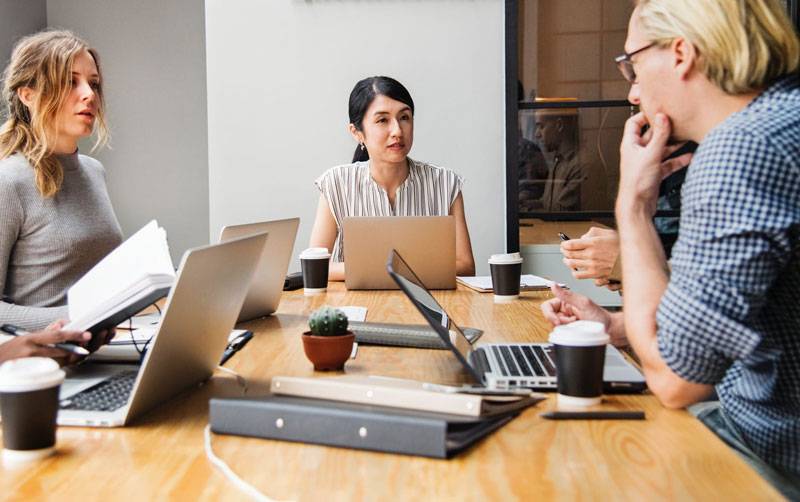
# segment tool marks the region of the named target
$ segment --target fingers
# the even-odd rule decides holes
[[[541,304],[541,309],[545,319],[555,326],[561,324],[558,314],[561,308],[561,301],[557,298],[553,298]]]
[[[67,321],[65,320],[56,320],[50,324],[44,329],[49,330],[58,330],[62,329],[64,325],[66,325]]]
[[[585,237],[587,236],[583,236],[579,239],[573,239],[561,242],[561,248],[562,252],[566,250],[567,251],[578,251],[584,249],[588,246],[588,242]]]
[[[662,113],[657,113],[655,119],[654,123],[652,127],[653,132],[651,140],[647,143],[647,148],[656,149],[660,151],[664,151],[668,142],[671,131],[669,120],[666,115]]]
[[[631,143],[642,144],[641,129],[648,123],[643,112],[639,112],[628,119],[625,124],[623,135],[622,144]]]
[[[592,258],[592,252],[588,250],[581,250],[577,251],[562,251],[563,256],[562,260],[588,260]]]
[[[685,167],[690,163],[694,153],[687,153],[680,156],[666,161],[661,164],[662,178],[665,178],[671,174]]]
[[[40,345],[45,345],[66,342],[85,342],[91,339],[91,334],[87,332],[74,331],[52,330],[51,329],[29,334],[31,340]]]
[[[551,287],[551,290],[556,297],[564,304],[569,305],[572,309],[576,308],[579,310],[591,305],[591,300],[587,297],[561,287],[554,283]]]
[[[596,227],[592,226],[581,238],[602,237],[606,237],[612,234],[616,234],[616,231],[612,229]]]

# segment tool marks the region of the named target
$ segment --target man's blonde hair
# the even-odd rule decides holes
[[[5,121],[0,128],[0,160],[18,152],[26,158],[34,170],[37,189],[43,197],[52,197],[58,192],[63,181],[63,169],[52,153],[58,129],[58,114],[68,97],[72,87],[72,66],[77,55],[87,50],[92,56],[100,74],[100,66],[97,53],[84,41],[69,31],[48,30],[22,38],[14,47],[10,62],[3,75],[2,101],[7,105]],[[96,127],[97,139],[95,148],[106,143],[108,135],[104,114],[105,107],[102,89],[102,74],[96,92]],[[34,89],[34,102],[30,109],[20,100],[17,90],[25,87]]]
[[[800,42],[783,6],[779,0],[637,0],[635,14],[646,38],[662,47],[669,45],[675,38],[683,38],[694,46],[699,54],[699,68],[709,80],[729,94],[739,94],[756,91],[769,85],[778,78],[797,71],[800,64]]]

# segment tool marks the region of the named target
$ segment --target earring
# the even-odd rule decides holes
[[[361,144],[360,142],[360,147],[362,151],[365,151],[366,150],[365,145],[363,142]]]

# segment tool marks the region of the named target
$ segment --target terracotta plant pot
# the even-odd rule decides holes
[[[304,350],[307,357],[313,364],[315,371],[342,370],[351,353],[355,335],[350,331],[343,335],[335,336],[315,336],[308,331],[303,333],[302,337]]]

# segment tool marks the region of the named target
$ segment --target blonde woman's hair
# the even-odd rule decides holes
[[[63,169],[52,152],[58,129],[58,113],[68,98],[72,85],[72,67],[76,56],[86,50],[92,55],[100,75],[100,66],[97,53],[84,41],[69,31],[47,30],[22,38],[14,47],[10,62],[3,75],[2,101],[7,105],[5,121],[0,128],[0,160],[18,152],[26,158],[34,170],[37,189],[43,197],[52,197],[59,191],[63,180]],[[104,115],[105,105],[103,97],[101,76],[96,93],[96,142],[93,149],[105,144],[109,136]],[[34,91],[34,101],[30,109],[23,103],[17,91],[24,86]]]
[[[662,47],[668,46],[673,40],[680,37],[691,43],[697,51],[699,68],[708,79],[728,94],[742,94],[763,89],[779,78],[797,71],[800,64],[800,42],[783,6],[779,0],[637,0],[636,16],[646,38]]]

